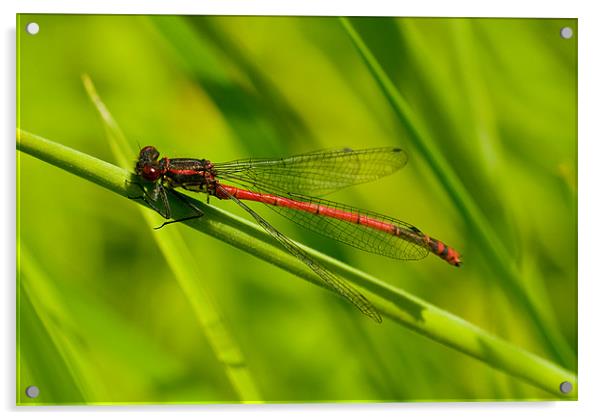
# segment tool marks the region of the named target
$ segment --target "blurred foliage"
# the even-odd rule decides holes
[[[474,226],[461,213],[409,136],[337,18],[21,15],[18,24],[18,126],[108,161],[116,161],[81,83],[81,73],[89,73],[129,140],[155,145],[166,156],[190,156],[221,161],[244,157],[281,156],[327,147],[365,147],[397,145],[408,151],[411,161],[401,174],[332,195],[333,199],[404,219],[461,251],[466,265],[456,270],[434,257],[405,263],[363,253],[301,230],[260,205],[254,206],[274,224],[292,237],[373,274],[526,349],[575,370],[577,333],[577,177],[576,40],[560,38],[560,28],[570,25],[577,34],[576,19],[487,19],[353,18],[352,23],[480,210],[520,276],[522,292],[544,322],[535,324],[475,238]],[[198,325],[193,307],[160,250],[155,237],[133,203],[27,155],[18,154],[19,337],[18,396],[20,403],[230,402],[240,399]],[[212,238],[202,237],[182,226],[170,226],[180,232],[202,274],[200,278],[236,340],[264,401],[348,401],[549,399],[553,396],[391,323],[377,325],[334,296]],[[25,399],[21,390],[32,383],[42,388],[36,401]],[[26,23],[38,21],[41,31],[34,37],[23,32]],[[558,354],[542,337],[557,336]],[[234,203],[211,201],[241,215]]]

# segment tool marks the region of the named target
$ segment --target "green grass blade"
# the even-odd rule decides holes
[[[19,275],[22,298],[19,307],[20,320],[25,324],[23,329],[19,329],[18,340],[24,344],[20,346],[19,356],[27,360],[28,373],[24,376],[19,375],[18,380],[28,382],[19,385],[19,403],[24,404],[40,404],[57,403],[64,404],[105,403],[129,401],[129,395],[119,391],[111,382],[117,378],[123,378],[123,371],[108,375],[98,360],[108,357],[120,366],[127,366],[136,376],[135,382],[150,388],[154,385],[188,375],[187,368],[157,346],[155,342],[139,332],[133,325],[104,303],[93,293],[73,288],[61,288],[63,279],[57,279],[44,272],[26,245],[19,242],[19,253],[24,264],[20,265]],[[24,397],[23,390],[29,384],[34,384],[41,389],[40,397],[33,400]],[[124,389],[130,384],[125,380]]]
[[[479,122],[479,129],[482,140],[485,144],[481,147],[501,154],[502,140],[496,128],[497,123],[495,111],[492,105],[493,101],[483,79],[483,68],[480,64],[475,52],[476,48],[475,41],[478,37],[474,32],[474,25],[471,20],[461,19],[456,19],[451,21],[458,51],[458,61],[462,71],[464,84],[468,93],[466,97],[473,120]],[[549,296],[542,277],[533,273],[529,276],[530,281],[524,285],[521,281],[521,290],[539,315],[546,334],[551,334],[551,341],[561,360],[567,365],[572,367],[576,364],[575,354],[562,336],[557,333],[560,329],[557,321],[554,316]],[[499,189],[502,196],[510,197],[514,190],[514,185],[499,182]],[[490,164],[493,173],[497,173],[500,168]],[[522,275],[526,274],[523,268]]]
[[[241,401],[248,402],[260,402],[261,398],[245,360],[243,354],[220,314],[216,304],[204,288],[202,283],[203,275],[188,247],[177,229],[166,229],[159,235],[153,235],[156,241],[174,275],[189,301],[197,317],[199,323],[210,344],[215,355],[222,364],[231,383]],[[119,163],[124,166],[131,165],[131,157],[136,155],[112,116],[98,95],[89,77],[84,76],[83,81],[89,95],[100,115],[104,125],[111,148]],[[143,214],[150,228],[157,226],[157,217],[154,211],[142,209]]]
[[[37,312],[25,291],[21,291],[18,305],[19,311],[17,335],[17,392],[16,405],[43,405],[63,402],[74,403],[82,403],[86,400],[78,382],[74,378],[61,352],[41,320]],[[26,396],[25,391],[30,386],[37,386],[41,391],[39,396],[34,400]]]
[[[73,319],[61,297],[41,268],[36,263],[23,243],[19,242],[18,251],[21,262],[19,269],[19,282],[20,298],[19,302],[20,320],[24,322],[23,328],[32,328],[33,334],[20,334],[21,329],[18,330],[18,341],[25,340],[21,348],[24,352],[23,356],[30,362],[32,375],[36,378],[36,373],[53,370],[53,382],[31,384],[41,388],[41,398],[34,401],[24,398],[23,388],[26,384],[19,385],[18,402],[22,404],[32,403],[37,404],[59,401],[63,403],[83,403],[97,400],[100,393],[95,391],[98,387],[91,379],[95,377],[89,362],[81,355],[85,354],[77,337],[70,333],[74,328]],[[40,379],[46,376],[39,374]]]
[[[344,279],[364,289],[376,308],[384,315],[395,322],[444,345],[462,352],[514,377],[520,378],[550,393],[552,398],[577,399],[576,374],[490,334],[478,327],[385,282],[314,250],[301,246],[313,257]],[[192,201],[205,212],[203,219],[183,222],[190,227],[214,237],[313,283],[321,284],[315,273],[300,261],[277,246],[261,228],[245,220],[197,200]],[[126,197],[130,194],[137,194],[125,181],[131,176],[130,171],[122,169],[22,130],[17,130],[18,149],[71,172]],[[189,214],[189,209],[178,200],[170,200],[175,218]],[[576,386],[569,395],[561,394],[557,386],[564,381],[570,381]]]
[[[341,22],[383,93],[386,97],[402,125],[407,131],[410,140],[423,157],[449,196],[468,226],[472,226],[472,231],[484,255],[489,257],[492,271],[501,274],[506,281],[500,283],[511,297],[526,310],[549,354],[566,366],[575,366],[575,358],[564,338],[553,328],[548,328],[545,316],[529,297],[521,283],[522,279],[516,266],[506,249],[455,172],[434,143],[409,105],[405,100],[361,37],[348,18],[341,18]]]
[[[250,57],[244,47],[239,44],[238,40],[232,39],[220,26],[218,21],[214,19],[200,19],[188,16],[183,18],[195,30],[196,38],[212,46],[228,59],[229,64],[239,72],[247,76],[254,87],[254,91],[261,93],[252,97],[257,103],[251,111],[257,113],[259,118],[269,121],[277,131],[279,138],[285,138],[294,143],[297,139],[301,140],[306,144],[315,144],[316,141],[303,120],[297,113],[279,89]],[[189,67],[195,69],[193,76],[201,76],[205,64],[184,48],[178,47],[179,38],[170,37],[168,33],[164,33],[165,37],[181,55],[183,59],[190,62]],[[238,94],[250,96],[251,92],[245,90],[231,82],[235,87]],[[152,17],[153,21],[160,31],[162,26],[157,22],[160,18]],[[202,77],[194,77],[203,86]],[[216,102],[221,98],[215,97]],[[246,134],[243,139],[248,140]]]
[[[227,120],[237,138],[251,144],[265,145],[274,149],[278,144],[277,127],[279,123],[274,124],[269,115],[262,111],[266,106],[263,99],[242,86],[232,76],[230,70],[230,59],[222,53],[198,31],[190,20],[182,16],[153,16],[149,18],[157,30],[169,43],[178,57],[190,79],[195,81],[208,95]],[[282,137],[290,136],[290,130],[282,128],[280,133]]]

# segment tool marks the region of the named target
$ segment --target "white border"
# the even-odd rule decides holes
[[[591,418],[594,413],[600,415],[601,349],[600,329],[602,289],[602,275],[599,262],[602,233],[600,219],[602,212],[600,193],[602,151],[601,84],[601,14],[597,11],[593,0],[538,1],[510,0],[494,3],[483,1],[455,0],[397,2],[380,0],[361,1],[349,0],[216,0],[209,1],[159,0],[4,0],[0,2],[2,27],[2,58],[0,68],[3,97],[0,103],[0,118],[5,136],[1,155],[4,186],[1,225],[3,236],[0,253],[2,271],[2,352],[3,374],[0,383],[1,406],[9,417],[31,418],[42,416],[46,419],[78,418],[83,414],[94,416],[110,415],[115,418],[155,418],[176,415],[191,418],[244,417],[248,419],[303,418],[309,416],[321,418],[336,416],[352,419],[375,415],[381,418],[409,418],[441,415],[451,419],[489,419],[525,418],[537,415],[548,418]],[[15,217],[15,156],[14,152],[15,102],[15,16],[16,12],[27,13],[215,14],[374,15],[423,16],[568,17],[579,17],[579,320],[579,402],[545,403],[475,403],[339,405],[215,406],[15,408],[15,326],[15,253],[14,249]]]
[[[508,0],[501,2],[431,0],[427,1],[408,1],[372,0],[368,1],[348,0],[198,0],[110,0],[104,1],[90,0],[86,1],[72,0],[20,0],[17,7],[21,13],[110,13],[133,14],[239,14],[272,15],[344,15],[421,16],[470,16],[525,17],[575,17],[579,14],[583,16],[582,10],[587,1],[560,1],[556,0],[542,1]]]

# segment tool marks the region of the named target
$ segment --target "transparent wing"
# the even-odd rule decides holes
[[[271,209],[306,229],[313,231],[324,236],[368,252],[400,260],[418,260],[426,257],[430,251],[428,238],[419,229],[412,225],[397,219],[328,200],[297,194],[284,194],[280,196],[263,193],[256,188],[254,197],[247,199],[264,203]],[[231,188],[226,185],[221,188]],[[253,187],[248,189],[253,192]]]
[[[318,275],[322,279],[324,286],[338,294],[353,304],[363,313],[380,323],[382,320],[381,316],[368,300],[358,291],[346,282],[336,276],[316,261],[308,254],[288,238],[279,232],[264,219],[240,200],[235,197],[222,187],[218,186],[219,192],[221,195],[235,202],[248,212],[257,222],[261,226],[270,234],[290,253],[299,259]]]
[[[273,210],[299,225],[327,237],[368,252],[400,260],[417,260],[425,258],[429,253],[428,245],[419,229],[405,222],[386,216],[330,201],[295,194],[288,196],[292,199],[343,212],[347,215],[345,220],[321,214],[314,214],[285,207],[269,206]],[[359,224],[354,221],[367,218],[375,222],[370,225]],[[391,230],[384,230],[374,229],[374,224],[386,228],[391,227]],[[397,227],[396,234],[391,233]]]
[[[356,150],[343,149],[320,151],[278,159],[251,159],[213,164],[218,178],[264,191],[299,194],[324,195],[349,186],[369,182],[391,174],[405,166],[408,160],[407,155],[402,149],[389,147]]]

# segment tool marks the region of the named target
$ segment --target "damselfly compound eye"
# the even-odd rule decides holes
[[[158,159],[159,155],[159,151],[153,146],[145,146],[145,147],[141,149],[139,156],[142,158],[147,159],[153,161]]]

